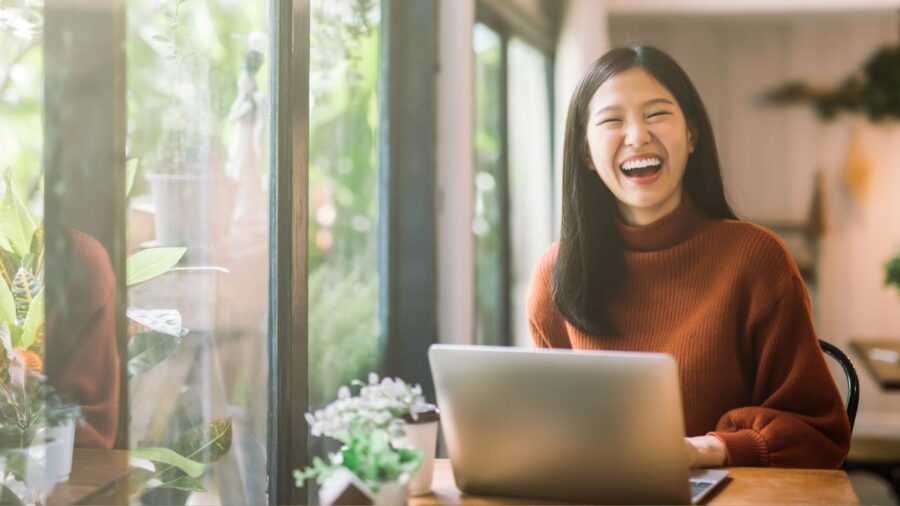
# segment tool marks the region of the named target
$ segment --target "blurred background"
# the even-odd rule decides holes
[[[883,0],[567,0],[420,0],[431,25],[413,27],[389,20],[417,0],[309,0],[308,193],[300,196],[308,212],[307,259],[309,409],[334,400],[338,387],[375,370],[429,383],[425,357],[397,344],[442,342],[530,346],[524,298],[533,264],[559,233],[561,128],[572,89],[588,65],[612,46],[644,42],[668,51],[687,70],[706,104],[717,138],[728,196],[740,217],[770,227],[786,241],[809,286],[818,334],[852,355],[860,374],[862,394],[850,460],[872,464],[854,478],[866,502],[896,502],[900,448],[900,393],[873,374],[872,362],[889,377],[900,365],[868,360],[867,346],[888,352],[900,346],[900,259],[900,211],[900,3]],[[126,256],[153,248],[186,248],[165,273],[127,288],[131,337],[162,314],[176,329],[128,380],[128,447],[168,446],[193,427],[228,419],[232,447],[205,471],[198,489],[143,493],[142,503],[259,503],[265,501],[270,327],[271,171],[272,4],[231,0],[134,0],[115,4],[125,9],[124,153],[117,181],[125,182]],[[79,94],[56,94],[56,80],[96,75],[91,53],[70,52],[52,29],[53,8],[74,9],[90,24],[96,14],[67,1],[0,0],[0,169],[37,224],[54,198],[92,206],[91,182],[109,178],[82,166],[88,186],[45,185],[44,175],[59,163],[58,144],[79,153],[79,126],[91,107],[79,105]],[[411,95],[406,113],[387,90],[408,80],[435,86],[424,102]],[[386,134],[390,125],[412,115],[434,127],[404,138]],[[395,173],[390,153],[422,148],[425,162]],[[403,65],[393,43],[415,47],[421,40],[426,65]],[[410,210],[395,203],[420,197],[424,228],[402,228]],[[395,287],[410,291],[429,311],[407,317]],[[424,234],[397,253],[391,238],[401,229]],[[405,262],[421,257],[426,267],[404,270]]]

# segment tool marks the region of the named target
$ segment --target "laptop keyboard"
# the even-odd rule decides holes
[[[715,484],[707,481],[700,481],[690,480],[691,492],[692,501],[696,502],[699,496],[700,496],[707,490]]]

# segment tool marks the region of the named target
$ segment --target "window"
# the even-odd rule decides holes
[[[128,378],[129,448],[170,448],[186,456],[201,450],[184,446],[185,435],[203,433],[211,443],[217,437],[230,437],[230,448],[213,444],[206,460],[215,460],[197,479],[172,470],[152,476],[165,482],[179,479],[177,488],[157,488],[145,493],[142,502],[221,502],[225,499],[257,504],[266,501],[267,374],[268,244],[268,82],[269,62],[267,10],[265,4],[218,0],[188,1],[133,0],[127,3],[127,153],[136,172],[128,199],[127,244],[131,262],[177,260],[169,272],[133,285],[128,281],[129,353]]]
[[[475,342],[481,344],[511,344],[526,345],[531,342],[525,311],[526,290],[534,264],[552,240],[552,101],[552,62],[546,51],[539,48],[485,4],[480,4],[479,20],[473,30],[473,47],[475,55],[475,129],[474,133],[475,171],[472,233],[475,239]]]
[[[378,173],[376,169],[379,114],[376,87],[379,77],[380,57],[380,3],[376,0],[313,0],[311,4],[310,131],[309,267],[310,407],[316,409],[334,399],[340,385],[348,385],[352,379],[362,379],[378,365],[381,325],[378,314],[379,304],[378,232],[379,228]]]
[[[0,353],[0,375],[41,363],[61,402],[80,406],[87,423],[75,432],[76,446],[96,448],[93,457],[129,469],[126,487],[109,487],[115,498],[69,495],[51,497],[50,502],[123,502],[153,504],[292,503],[302,501],[308,490],[295,490],[291,472],[323,449],[309,446],[302,414],[333,399],[339,386],[376,369],[424,384],[428,364],[406,361],[412,343],[417,355],[433,340],[433,317],[410,300],[433,312],[428,279],[408,274],[434,270],[414,263],[432,231],[427,212],[410,213],[403,192],[417,195],[416,210],[433,208],[432,179],[416,158],[433,159],[433,89],[433,45],[405,43],[433,39],[434,1],[391,10],[391,0],[274,0],[258,3],[229,0],[143,0],[101,2],[88,8],[79,0],[56,0],[45,8],[31,0],[0,3],[0,163],[14,165],[12,185],[24,204],[15,206],[16,256],[8,235],[0,234],[0,271],[9,272],[11,257],[17,264],[0,295],[0,340],[6,353],[26,340],[35,355]],[[429,69],[387,92],[382,67],[384,47],[397,53],[393,69]],[[0,462],[7,463],[7,450],[44,442],[36,432],[8,447],[5,398],[0,398]],[[0,466],[0,485],[11,485],[15,493],[43,494]],[[31,303],[44,319],[42,283],[46,282],[46,334],[28,316]],[[401,44],[380,37],[387,18],[404,38]],[[0,202],[0,231],[8,233],[10,220],[8,199]],[[407,129],[418,132],[423,142],[402,144]],[[22,209],[37,223],[46,215],[46,229],[27,225]],[[46,276],[40,252],[46,235]],[[394,115],[388,129],[381,107]],[[386,335],[387,321],[401,331]],[[403,240],[386,244],[386,232]],[[27,270],[14,285],[19,266]],[[388,186],[395,200],[384,199]]]

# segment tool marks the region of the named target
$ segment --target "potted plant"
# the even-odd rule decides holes
[[[407,484],[412,476],[421,466],[425,452],[413,446],[406,437],[405,416],[418,421],[419,414],[429,410],[419,385],[409,385],[399,379],[384,378],[381,382],[375,373],[369,375],[368,384],[355,380],[351,385],[360,387],[359,395],[353,396],[349,387],[340,387],[337,399],[322,409],[305,415],[313,436],[326,436],[343,444],[338,452],[329,454],[327,461],[315,456],[312,466],[294,472],[297,487],[302,487],[307,479],[315,478],[320,487],[320,503],[331,504],[349,485],[357,488],[375,504],[400,504],[405,502]]]

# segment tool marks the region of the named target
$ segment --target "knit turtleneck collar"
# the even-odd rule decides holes
[[[679,207],[667,215],[648,225],[637,227],[626,225],[617,215],[616,224],[627,249],[639,251],[656,251],[666,249],[676,245],[693,236],[708,220],[698,212],[688,197],[684,196]]]

